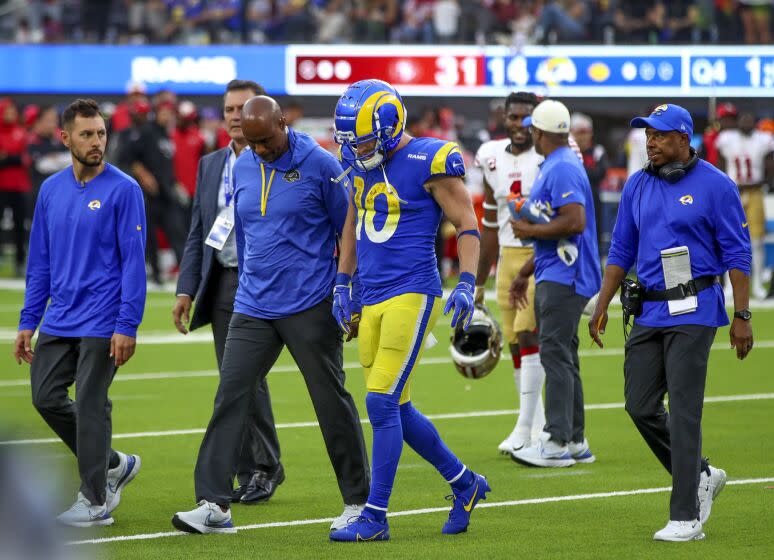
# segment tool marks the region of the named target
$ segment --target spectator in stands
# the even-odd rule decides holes
[[[576,42],[582,40],[586,37],[586,27],[589,21],[590,12],[586,2],[579,0],[549,0],[544,2],[533,34],[533,42],[538,43],[546,42],[552,44],[560,42]]]
[[[350,18],[352,7],[350,0],[316,0],[314,12],[318,27],[317,34],[317,41],[320,43],[341,43],[346,42],[350,35],[349,28],[351,23]]]
[[[402,2],[401,11],[401,23],[393,30],[393,41],[401,43],[420,43],[431,44],[435,41],[433,25],[433,12],[435,0],[406,0]]]
[[[661,29],[657,26],[659,21],[658,14],[660,4],[644,2],[640,0],[619,0],[618,6],[615,17],[616,39],[618,43],[657,43]]]
[[[738,0],[741,18],[744,28],[744,39],[747,44],[754,44],[769,45],[771,42],[771,35],[770,28],[771,22],[772,0]]]
[[[163,37],[174,42],[189,44],[206,44],[209,39],[206,27],[206,0],[165,0],[168,11],[168,22],[163,32]]]
[[[59,135],[58,122],[58,113],[56,107],[50,106],[40,109],[35,120],[29,137],[28,152],[30,159],[30,165],[29,169],[32,188],[33,201],[30,207],[34,208],[40,186],[45,179],[70,165],[71,161],[70,151],[62,142]]]
[[[199,116],[195,104],[187,100],[181,102],[178,106],[178,113],[177,124],[172,135],[172,140],[174,147],[174,167],[176,179],[183,187],[189,199],[192,199],[195,193],[198,163],[200,159],[205,153],[205,140],[198,126]]]
[[[19,112],[13,101],[8,98],[2,98],[0,102],[0,216],[5,208],[10,208],[12,212],[15,250],[15,273],[17,277],[23,277],[25,269],[26,249],[26,235],[25,224],[28,214],[28,194],[30,190],[30,179],[28,174],[27,139],[27,134],[25,130],[19,123]]]
[[[602,202],[600,198],[600,188],[610,166],[605,148],[600,144],[595,144],[593,134],[593,121],[589,116],[582,113],[574,113],[571,118],[570,125],[570,133],[575,140],[582,154],[583,162],[591,187],[594,203],[598,242],[600,247],[602,246],[602,230],[601,226],[602,220]]]
[[[453,42],[458,33],[459,29],[460,6],[458,0],[436,0],[432,9],[432,18],[434,34],[440,42],[447,43]]]
[[[241,41],[242,23],[242,0],[208,0],[206,10],[205,17],[210,30],[210,36],[213,42],[226,43],[232,43]]]
[[[111,121],[111,129],[114,134],[130,127],[132,123],[130,112],[130,108],[135,106],[139,103],[143,102],[147,104],[148,100],[146,93],[146,88],[143,83],[131,81],[127,86],[126,95],[126,99],[117,105],[113,114]]]
[[[355,0],[355,6],[353,13],[355,41],[359,43],[387,43],[390,31],[398,18],[399,6],[397,0]]]
[[[266,33],[272,41],[284,43],[307,42],[317,34],[312,11],[312,4],[310,0],[276,0],[275,4],[276,18],[272,27]]]
[[[607,44],[613,44],[615,39],[615,21],[617,4],[615,0],[591,0],[588,7],[589,11],[588,36],[594,43]]]

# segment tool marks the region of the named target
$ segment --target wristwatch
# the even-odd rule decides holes
[[[749,309],[745,309],[737,311],[734,314],[734,318],[737,318],[742,320],[747,321],[751,320],[752,314]]]

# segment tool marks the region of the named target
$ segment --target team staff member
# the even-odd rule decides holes
[[[62,523],[82,527],[113,524],[112,511],[119,504],[121,488],[135,476],[140,467],[139,457],[111,451],[111,403],[107,393],[117,368],[127,362],[135,351],[136,331],[142,319],[146,293],[145,258],[145,217],[142,191],[134,180],[103,160],[106,144],[105,122],[95,101],[78,99],[64,111],[62,140],[71,152],[73,165],[51,176],[42,184],[33,219],[25,296],[14,352],[17,361],[30,363],[32,398],[38,412],[76,456],[82,485],[75,504],[58,518]],[[35,350],[31,349],[31,339],[45,313]],[[68,387],[77,384],[77,404],[68,398]]]
[[[546,158],[527,202],[551,219],[546,223],[531,223],[525,219],[514,220],[512,225],[515,236],[522,239],[535,239],[535,255],[522,268],[511,287],[513,301],[523,307],[527,302],[528,277],[535,274],[535,311],[538,327],[541,361],[546,373],[545,406],[546,424],[536,445],[513,452],[511,457],[518,462],[539,467],[568,467],[578,462],[589,463],[595,461],[584,435],[585,426],[582,383],[579,368],[577,331],[582,311],[590,298],[596,294],[600,285],[600,271],[593,197],[587,174],[577,156],[568,144],[570,117],[568,109],[559,101],[545,100],[535,108],[530,119],[533,140],[536,150]]]
[[[497,448],[506,455],[531,444],[533,432],[541,432],[545,421],[542,399],[542,391],[545,373],[540,362],[539,346],[533,302],[534,298],[534,281],[530,279],[527,291],[528,305],[520,310],[510,304],[509,291],[512,280],[534,254],[533,243],[515,237],[511,227],[508,203],[510,195],[529,196],[544,158],[535,151],[530,133],[524,122],[539,102],[533,93],[519,92],[510,94],[505,101],[504,126],[509,138],[485,142],[476,154],[476,163],[482,170],[485,195],[483,225],[475,295],[477,304],[484,304],[484,287],[493,262],[497,258],[497,275],[496,279],[497,303],[501,311],[504,336],[509,345],[519,401],[519,415],[513,431]]]
[[[348,519],[359,514],[369,489],[368,464],[359,416],[352,397],[344,387],[343,345],[336,322],[330,314],[336,265],[334,254],[336,235],[342,231],[348,207],[348,189],[333,180],[343,173],[337,160],[306,135],[287,127],[279,105],[270,97],[260,96],[248,100],[242,109],[241,126],[251,151],[244,150],[233,167],[236,238],[240,277],[226,343],[214,411],[200,449],[195,474],[195,489],[199,508],[174,515],[173,525],[183,531],[198,533],[234,533],[229,506],[231,498],[230,479],[248,412],[250,391],[257,381],[264,379],[285,345],[289,349],[307,385],[346,507],[331,528],[343,527]]]
[[[634,118],[630,126],[646,129],[649,162],[644,169],[631,176],[624,187],[599,300],[589,323],[589,333],[599,346],[608,320],[607,307],[630,268],[636,263],[638,279],[646,291],[641,314],[637,317],[625,347],[624,373],[626,409],[651,450],[671,475],[673,481],[668,524],[654,535],[655,540],[684,541],[703,538],[702,527],[709,517],[712,501],[725,484],[726,472],[710,466],[701,457],[701,418],[709,352],[718,327],[728,324],[723,292],[716,278],[728,269],[733,289],[735,313],[729,337],[739,359],[744,359],[752,348],[753,340],[748,305],[751,256],[750,238],[737,187],[728,177],[707,162],[698,158],[689,145],[694,123],[684,108],[672,104],[658,106],[650,116]],[[684,289],[666,290],[661,251],[687,246],[692,287],[688,291],[695,293],[696,305],[684,300]],[[670,304],[683,306],[683,314],[670,314]],[[669,393],[669,413],[664,409],[663,398]]]
[[[210,323],[213,333],[217,363],[220,370],[238,282],[238,266],[235,236],[232,230],[224,239],[222,246],[209,244],[207,240],[219,215],[233,222],[233,167],[237,158],[247,145],[241,126],[241,112],[243,104],[252,97],[264,93],[263,87],[252,81],[234,80],[227,85],[224,100],[224,121],[231,140],[229,145],[202,158],[199,165],[193,202],[191,224],[178,280],[176,302],[172,313],[175,325],[179,332],[186,334],[193,300],[197,302],[190,325],[191,331]],[[279,461],[280,449],[266,380],[262,379],[251,394],[248,416],[239,457],[234,467],[238,483],[232,497],[233,502],[254,503],[268,500],[284,479],[284,469]]]

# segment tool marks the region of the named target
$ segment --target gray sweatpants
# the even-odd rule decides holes
[[[108,390],[117,369],[110,355],[110,339],[86,337],[80,338],[66,338],[39,333],[30,371],[33,404],[47,423],[76,456],[81,480],[80,490],[93,505],[105,504],[108,462],[111,450],[112,424],[112,404],[108,396]],[[74,382],[76,387],[76,400],[71,400],[68,395],[68,389]]]
[[[213,413],[200,448],[195,471],[195,491],[197,501],[203,499],[228,508],[231,499],[233,468],[237,461],[250,402],[250,394],[258,381],[263,380],[276,361],[283,347],[287,346],[305,380],[345,504],[364,504],[368,495],[370,473],[360,420],[355,403],[345,387],[345,374],[343,370],[343,344],[338,327],[331,313],[332,300],[327,298],[323,302],[303,312],[282,319],[264,320],[234,312],[229,328]]]
[[[535,310],[540,347],[540,358],[546,374],[545,391],[545,410],[546,424],[543,430],[551,435],[551,440],[561,445],[571,442],[583,442],[585,423],[583,391],[579,368],[578,347],[578,326],[582,312],[589,299],[576,293],[574,287],[544,280],[535,286]]]
[[[670,503],[670,520],[685,521],[698,519],[699,509],[697,494],[701,468],[706,468],[706,463],[701,457],[701,421],[709,353],[717,328],[697,325],[686,325],[658,328],[635,325],[625,346],[624,377],[625,407],[644,439],[658,459],[672,476],[673,482]],[[664,406],[664,395],[669,393],[669,413]]]

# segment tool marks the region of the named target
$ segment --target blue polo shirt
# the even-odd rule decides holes
[[[234,305],[235,312],[262,319],[278,319],[299,313],[318,304],[331,295],[336,271],[335,250],[336,235],[341,233],[349,204],[349,192],[345,182],[332,181],[342,175],[342,168],[337,159],[321,147],[308,135],[289,129],[289,149],[275,162],[266,162],[249,149],[243,150],[234,166],[235,236],[239,269],[239,282]]]
[[[564,205],[574,203],[583,205],[586,216],[586,226],[582,234],[577,234],[567,238],[568,242],[576,245],[578,254],[575,262],[568,266],[557,254],[558,240],[543,240],[539,239],[535,241],[535,283],[549,281],[574,287],[576,293],[590,299],[599,291],[601,283],[601,272],[598,251],[595,211],[590,184],[586,173],[575,152],[567,146],[553,151],[541,165],[540,172],[531,190],[529,201],[537,205],[551,215]]]
[[[680,246],[688,246],[693,278],[710,275],[720,275],[730,269],[737,269],[749,275],[751,266],[751,244],[746,220],[737,187],[726,175],[704,160],[700,161],[683,179],[674,184],[641,170],[632,175],[625,184],[611,243],[607,264],[619,266],[627,271],[635,264],[639,281],[649,290],[664,290],[665,286],[660,254],[662,250]],[[667,302],[644,302],[643,313],[635,320],[636,324],[648,327],[659,327],[692,324],[717,327],[728,324],[723,291],[719,283],[698,293],[698,308],[694,312],[673,316],[669,315]]]

